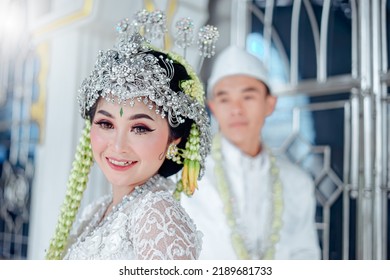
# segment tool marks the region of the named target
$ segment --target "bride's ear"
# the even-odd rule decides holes
[[[172,141],[171,143],[172,143],[176,145],[177,145],[181,142],[181,138],[182,137],[178,138]]]

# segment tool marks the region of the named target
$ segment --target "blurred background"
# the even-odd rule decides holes
[[[196,1],[184,0],[33,0],[0,0],[0,259],[43,259],[56,224],[75,150],[83,124],[76,101],[78,87],[93,67],[98,51],[112,47],[116,23],[142,9],[152,10],[159,9],[166,12],[168,26],[173,35],[177,19],[189,16],[195,21],[195,30],[206,23],[218,27],[220,34],[216,47],[217,52],[230,44],[235,44],[245,48],[263,60],[272,75],[274,94],[279,96],[275,113],[267,120],[263,137],[269,147],[286,156],[309,172],[316,183],[317,210],[316,218],[323,259],[389,259],[389,161],[390,157],[389,142],[389,32],[390,2],[383,0],[323,0],[253,0],[200,0]],[[95,166],[90,175],[90,182],[83,200],[84,205],[109,190],[109,186]],[[200,62],[195,45],[187,50],[188,60],[194,65]],[[206,82],[213,58],[204,62],[201,75]],[[168,46],[173,48],[174,35],[167,36]]]

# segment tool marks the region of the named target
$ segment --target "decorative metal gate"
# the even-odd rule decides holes
[[[274,120],[291,128],[280,138],[276,150],[287,155],[313,175],[316,184],[317,210],[317,222],[323,259],[389,259],[388,215],[389,173],[389,100],[388,87],[390,80],[388,69],[388,21],[387,16],[389,9],[387,1],[312,1],[308,0],[280,1],[267,0],[257,1],[232,0],[231,42],[239,44],[256,53],[259,42],[250,41],[252,35],[260,34],[261,52],[257,53],[271,69],[277,64],[286,70],[284,83],[277,86],[274,92],[282,103],[287,99],[291,100],[289,109],[291,118],[281,118]],[[287,108],[281,108],[273,114],[283,116]],[[311,126],[304,125],[309,120]],[[303,97],[305,102],[298,102]]]

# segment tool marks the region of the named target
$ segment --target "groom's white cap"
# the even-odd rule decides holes
[[[262,81],[269,89],[271,91],[269,80],[268,72],[260,59],[253,55],[249,53],[245,50],[237,46],[231,45],[225,49],[217,56],[212,68],[211,76],[208,80],[207,89],[207,94],[209,98],[212,96],[212,92],[213,88],[219,80],[228,76],[237,75],[246,75]]]

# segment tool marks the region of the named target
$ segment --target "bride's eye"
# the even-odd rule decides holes
[[[113,127],[112,123],[108,121],[104,120],[100,120],[93,123],[97,125],[101,128],[104,129],[112,129]]]
[[[142,125],[137,125],[132,127],[131,131],[136,133],[137,134],[145,134],[149,132],[154,131],[154,129],[150,129],[149,127]]]

